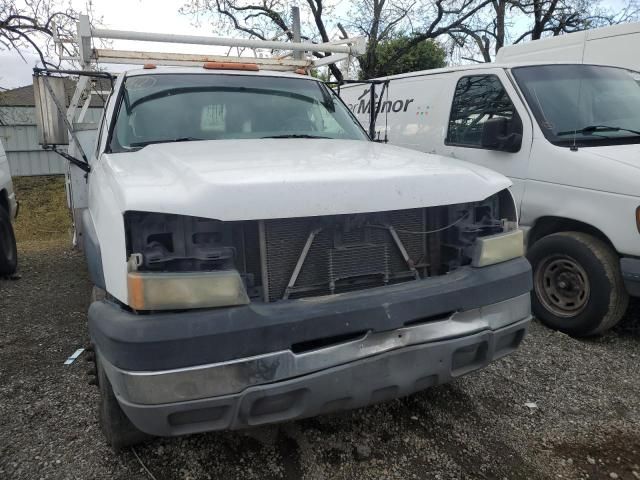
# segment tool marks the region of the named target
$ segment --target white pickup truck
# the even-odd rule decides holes
[[[109,443],[116,449],[137,442],[147,434],[165,436],[256,426],[366,405],[406,395],[481,368],[520,346],[530,320],[531,268],[523,254],[523,240],[507,178],[480,166],[370,141],[354,116],[330,88],[311,76],[262,70],[255,64],[208,64],[198,67],[154,67],[131,70],[118,75],[87,156],[86,207],[82,214],[82,239],[91,277],[99,292],[88,313],[101,399],[100,420]],[[43,83],[55,81],[51,72],[40,72]],[[47,101],[40,84],[41,103]]]
[[[0,276],[4,276],[14,274],[17,268],[17,251],[15,237],[12,226],[12,222],[17,214],[18,208],[18,204],[15,197],[8,161],[1,140],[0,143]]]

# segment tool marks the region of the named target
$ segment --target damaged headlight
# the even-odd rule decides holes
[[[476,238],[472,244],[471,255],[471,265],[475,267],[483,267],[507,261],[524,255],[524,236],[522,230],[517,228],[517,211],[515,202],[509,190],[504,190],[484,201],[481,208],[489,209],[493,212],[494,222],[498,221],[501,228],[496,232],[487,231]],[[492,223],[486,221],[482,223]]]
[[[235,251],[232,246],[231,233],[222,222],[216,220],[176,215],[142,212],[126,212],[124,218],[127,238],[128,286],[129,307],[138,310],[158,310],[204,308],[249,304],[244,283],[234,264]]]
[[[472,266],[477,267],[482,267],[499,263],[513,259],[524,255],[524,238],[522,230],[517,229],[508,232],[490,236],[477,238],[474,244],[472,260]]]
[[[517,228],[518,222],[516,204],[509,190],[505,189],[480,202],[455,205],[449,207],[447,221],[453,226],[444,232],[445,244],[449,254],[448,263],[451,270],[460,265],[470,265],[476,267],[482,267],[510,260],[524,255],[523,232]]]
[[[248,304],[249,300],[240,276],[237,271],[229,270],[228,271],[179,273],[139,272],[128,272],[128,283],[129,307],[138,310],[157,310],[203,308],[207,308]]]

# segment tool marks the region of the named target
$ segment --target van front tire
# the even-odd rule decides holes
[[[588,336],[602,334],[617,324],[625,313],[629,298],[624,286],[616,253],[603,241],[591,235],[580,232],[561,232],[544,237],[532,245],[526,254],[533,268],[534,291],[532,295],[532,307],[534,315],[547,326],[573,336]]]
[[[17,269],[17,249],[14,231],[9,214],[1,205],[0,208],[0,276],[5,276],[14,274]]]
[[[99,407],[99,422],[108,444],[117,452],[123,449],[144,442],[153,437],[137,429],[127,417],[117,401],[111,385],[102,365],[99,357],[96,353],[96,366],[98,378],[98,384],[100,396]]]

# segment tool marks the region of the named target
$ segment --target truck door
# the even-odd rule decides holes
[[[443,150],[446,155],[481,165],[499,172],[510,178],[513,183],[512,191],[519,206],[523,196],[532,141],[532,122],[527,110],[503,70],[492,69],[460,72],[455,80]]]

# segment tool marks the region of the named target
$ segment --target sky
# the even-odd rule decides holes
[[[102,25],[106,28],[113,29],[198,35],[215,35],[212,28],[209,24],[194,25],[191,17],[179,14],[179,9],[187,0],[92,0],[95,18],[102,18]],[[0,51],[0,88],[13,88],[30,84],[32,69],[38,59],[35,54],[23,53],[27,63],[14,51]],[[131,49],[153,51],[165,51],[210,54],[226,54],[228,50],[221,47],[212,47],[193,45],[160,45],[146,42],[113,41],[111,47],[121,49]],[[85,11],[86,0],[69,0],[78,12]],[[616,7],[622,4],[625,0],[605,0],[604,6]],[[350,2],[337,2],[344,9]],[[109,70],[118,70],[117,66]]]
[[[211,26],[206,25],[200,26],[193,25],[190,17],[178,13],[179,8],[184,4],[185,0],[93,0],[94,15],[103,19],[102,23],[105,28],[114,29],[172,33],[177,34],[206,35],[213,35]],[[0,87],[7,88],[13,88],[31,83],[32,69],[37,60],[37,55],[23,54],[28,62],[24,62],[16,52],[0,51]],[[139,42],[113,41],[112,48],[131,49],[135,45],[135,49],[153,51],[159,49],[159,45]],[[201,53],[213,53],[224,54],[227,50],[219,51],[206,46],[183,46],[175,46],[174,51]],[[72,0],[71,2],[78,11],[84,11],[85,1]],[[171,51],[168,47],[162,46],[162,51]]]

